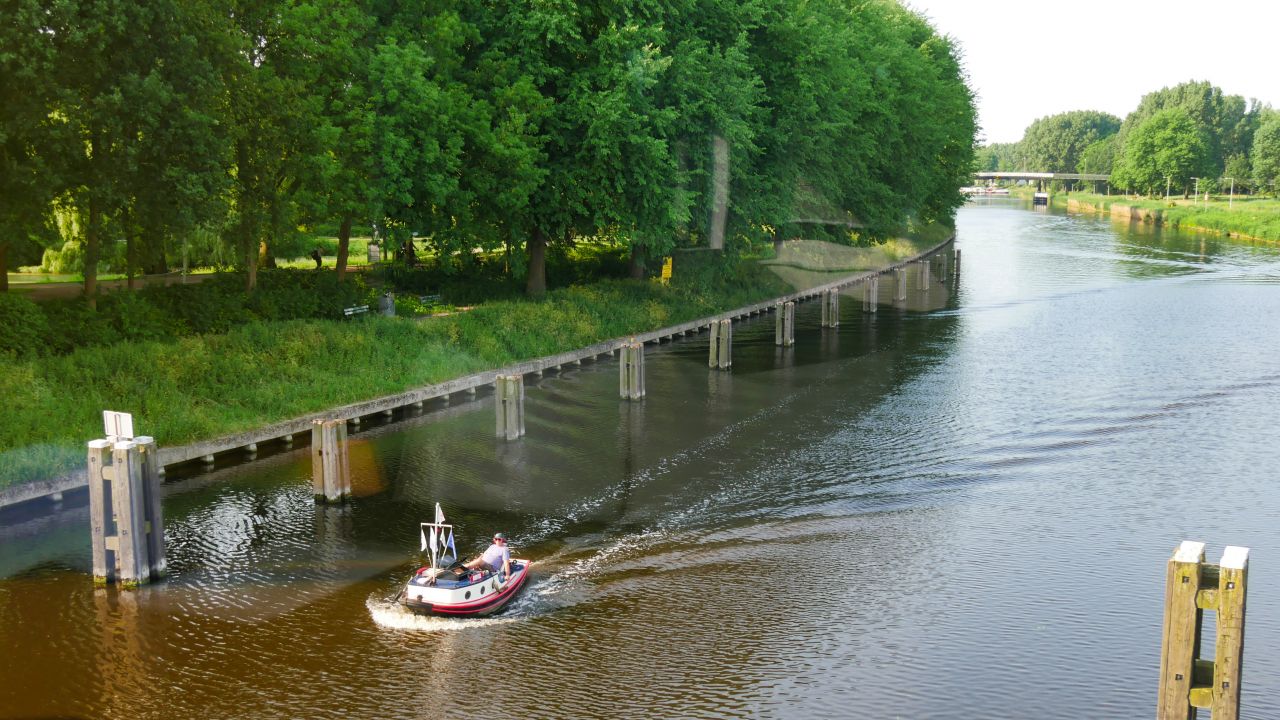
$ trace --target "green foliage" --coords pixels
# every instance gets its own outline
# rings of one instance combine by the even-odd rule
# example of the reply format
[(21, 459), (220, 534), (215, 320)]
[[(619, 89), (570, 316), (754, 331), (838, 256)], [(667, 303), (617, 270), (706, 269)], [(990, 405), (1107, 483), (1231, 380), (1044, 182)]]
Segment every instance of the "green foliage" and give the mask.
[(1020, 143), (992, 143), (977, 149), (975, 159), (975, 170), (979, 172), (1006, 171), (1019, 171), (1028, 169), (1023, 164)]
[(1038, 119), (1028, 126), (1020, 143), (1020, 149), (1028, 169), (1037, 172), (1053, 172), (1070, 173), (1079, 172), (1078, 168), (1084, 153), (1093, 143), (1103, 140), (1117, 133), (1121, 124), (1120, 119), (1109, 114), (1095, 111), (1073, 111)]
[(7, 293), (0, 293), (0, 356), (10, 354), (22, 357), (35, 355), (43, 351), (43, 343), (48, 331), (48, 322), (38, 306), (27, 298)]
[(1078, 166), (1079, 172), (1087, 174), (1110, 174), (1114, 167), (1116, 156), (1119, 146), (1119, 136), (1114, 134), (1104, 138), (1090, 143), (1081, 154)]
[(1254, 138), (1251, 155), (1252, 161), (1253, 180), (1259, 189), (1268, 188), (1275, 194), (1277, 181), (1280, 181), (1280, 112), (1273, 112), (1268, 115), (1259, 128)]
[(1243, 97), (1224, 94), (1222, 90), (1206, 81), (1190, 81), (1144, 95), (1137, 108), (1126, 117), (1120, 132), (1122, 145), (1128, 144), (1128, 135), (1154, 116), (1166, 110), (1177, 108), (1183, 110), (1200, 133), (1205, 145), (1205, 165), (1200, 174), (1209, 177), (1220, 177), (1227, 158), (1232, 155), (1249, 153), (1261, 108), (1247, 102)]
[(1162, 191), (1170, 184), (1176, 188), (1185, 187), (1193, 176), (1205, 176), (1212, 167), (1208, 144), (1202, 131), (1185, 109), (1175, 107), (1156, 112), (1129, 133), (1113, 172), (1112, 182), (1120, 186), (1138, 189), (1150, 194)]

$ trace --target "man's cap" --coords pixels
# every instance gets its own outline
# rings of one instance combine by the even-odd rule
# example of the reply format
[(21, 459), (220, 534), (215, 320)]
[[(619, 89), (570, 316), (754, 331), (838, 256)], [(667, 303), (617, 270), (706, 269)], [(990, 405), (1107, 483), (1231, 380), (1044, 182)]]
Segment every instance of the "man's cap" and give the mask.
[(494, 534), (493, 538), (496, 540), (501, 540), (505, 542), (507, 539), (505, 533), (499, 532)]

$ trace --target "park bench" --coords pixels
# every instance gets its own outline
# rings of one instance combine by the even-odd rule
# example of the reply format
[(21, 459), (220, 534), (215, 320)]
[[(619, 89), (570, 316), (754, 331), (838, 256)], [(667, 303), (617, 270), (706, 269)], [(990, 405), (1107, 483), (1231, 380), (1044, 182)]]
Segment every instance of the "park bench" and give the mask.
[(349, 318), (366, 313), (370, 310), (368, 305), (360, 305), (344, 308), (342, 311), (343, 316)]
[(424, 304), (435, 304), (441, 301), (441, 294), (431, 294), (429, 295), (423, 295), (419, 296), (419, 300)]

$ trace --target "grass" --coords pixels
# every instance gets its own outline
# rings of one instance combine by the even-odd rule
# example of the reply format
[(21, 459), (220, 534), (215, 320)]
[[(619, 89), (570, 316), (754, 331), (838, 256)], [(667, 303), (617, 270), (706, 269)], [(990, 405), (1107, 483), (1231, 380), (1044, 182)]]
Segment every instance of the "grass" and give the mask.
[(1198, 201), (1177, 197), (1169, 199), (1098, 195), (1086, 193), (1055, 194), (1053, 203), (1064, 204), (1067, 198), (1090, 204), (1109, 212), (1116, 205), (1159, 211), (1163, 225), (1184, 229), (1207, 230), (1235, 237), (1280, 243), (1280, 200), (1271, 198), (1211, 196), (1207, 202), (1202, 198)]
[(246, 430), (328, 408), (395, 393), (527, 359), (564, 352), (607, 339), (667, 326), (789, 292), (790, 288), (762, 266), (748, 262), (725, 274), (724, 268), (688, 266), (668, 288), (651, 281), (608, 281), (551, 291), (543, 302), (521, 300), (488, 303), (468, 312), (421, 320), (373, 316), (354, 321), (301, 320), (251, 323), (228, 332), (161, 341), (135, 341), (78, 349), (68, 355), (21, 360), (0, 356), (0, 396), (6, 397), (6, 413), (0, 416), (0, 487), (66, 472), (83, 464), (84, 442), (101, 434), (101, 411), (105, 408), (134, 413), (137, 431), (154, 436), (163, 445), (180, 445)]

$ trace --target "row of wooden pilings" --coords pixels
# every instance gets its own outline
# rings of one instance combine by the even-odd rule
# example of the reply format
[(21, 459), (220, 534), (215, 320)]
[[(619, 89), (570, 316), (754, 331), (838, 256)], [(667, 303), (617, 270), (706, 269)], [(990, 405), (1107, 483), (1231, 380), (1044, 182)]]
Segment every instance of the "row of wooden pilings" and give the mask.
[[(116, 581), (127, 587), (159, 578), (166, 571), (159, 484), (163, 472), (154, 440), (146, 436), (133, 439), (110, 436), (89, 443), (89, 470), (93, 540), (93, 569), (95, 582)], [(348, 419), (314, 420), (311, 429), (313, 496), (318, 503), (342, 503), (351, 498), (350, 464), (347, 453), (348, 424), (359, 425), (359, 417)], [(499, 375), (494, 379), (496, 436), (511, 441), (525, 435), (523, 375)], [(646, 397), (644, 343), (633, 340), (619, 345), (619, 396), (634, 402)], [(710, 321), (709, 367), (725, 371), (732, 367), (733, 317)], [(959, 272), (959, 253), (957, 249), (950, 269), (946, 252), (915, 261), (920, 290), (928, 290), (935, 270), (941, 279)], [(787, 348), (795, 344), (795, 306), (798, 299), (775, 303), (776, 321), (775, 342)], [(842, 286), (832, 286), (816, 293), (822, 299), (822, 326), (835, 328), (839, 323), (839, 299)], [(878, 304), (879, 274), (853, 281), (862, 284), (864, 312), (875, 312)], [(896, 303), (907, 299), (907, 267), (894, 268)], [(251, 443), (244, 448), (252, 456), (258, 447)], [(293, 434), (282, 436), (286, 445), (292, 444)], [(758, 308), (747, 314), (763, 313), (768, 308)], [(206, 464), (214, 462), (211, 455), (203, 457)]]

